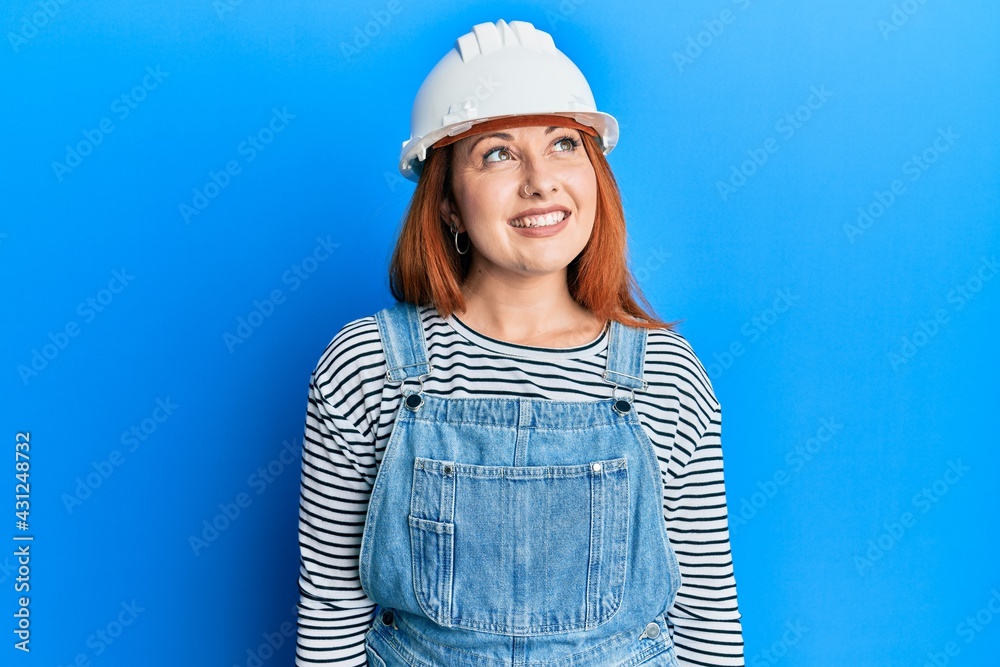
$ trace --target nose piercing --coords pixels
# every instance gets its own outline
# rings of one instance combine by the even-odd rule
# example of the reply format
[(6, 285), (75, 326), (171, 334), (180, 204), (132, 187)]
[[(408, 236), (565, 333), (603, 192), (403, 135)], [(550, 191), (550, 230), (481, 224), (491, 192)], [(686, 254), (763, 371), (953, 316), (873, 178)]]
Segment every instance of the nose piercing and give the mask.
[(524, 189), (524, 193), (529, 196), (532, 194), (528, 192), (528, 188), (527, 184), (525, 184)]

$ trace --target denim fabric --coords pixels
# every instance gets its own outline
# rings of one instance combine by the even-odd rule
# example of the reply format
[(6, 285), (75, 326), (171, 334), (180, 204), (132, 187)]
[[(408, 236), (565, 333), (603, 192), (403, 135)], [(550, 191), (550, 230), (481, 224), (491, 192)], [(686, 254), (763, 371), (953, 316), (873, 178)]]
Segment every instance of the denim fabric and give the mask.
[(681, 580), (677, 560), (669, 542), (662, 513), (662, 484), (652, 445), (641, 426), (632, 402), (635, 390), (641, 390), (647, 331), (612, 321), (605, 378), (609, 383), (609, 399), (580, 402), (517, 398), (454, 399), (422, 392), (421, 379), (434, 371), (428, 359), (423, 329), (416, 306), (398, 303), (375, 314), (387, 364), (387, 382), (399, 382), (403, 396), (372, 491), (360, 550), (359, 575), (364, 592), (377, 604), (375, 621), (365, 637), (369, 664), (381, 667), (583, 667), (678, 666), (665, 620)]

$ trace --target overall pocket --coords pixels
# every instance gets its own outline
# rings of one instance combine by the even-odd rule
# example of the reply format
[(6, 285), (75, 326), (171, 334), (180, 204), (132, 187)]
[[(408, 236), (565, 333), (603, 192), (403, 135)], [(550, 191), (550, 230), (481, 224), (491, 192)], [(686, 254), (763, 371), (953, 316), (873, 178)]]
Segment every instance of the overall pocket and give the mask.
[(630, 510), (628, 473), (625, 457), (572, 465), (534, 466), (482, 466), (419, 457), (415, 460), (409, 524), (415, 598), (426, 615), (441, 625), (508, 635), (530, 636), (594, 628), (608, 621), (620, 607), (625, 586)]
[(386, 667), (386, 664), (370, 645), (366, 645), (366, 654), (368, 665), (368, 667)]

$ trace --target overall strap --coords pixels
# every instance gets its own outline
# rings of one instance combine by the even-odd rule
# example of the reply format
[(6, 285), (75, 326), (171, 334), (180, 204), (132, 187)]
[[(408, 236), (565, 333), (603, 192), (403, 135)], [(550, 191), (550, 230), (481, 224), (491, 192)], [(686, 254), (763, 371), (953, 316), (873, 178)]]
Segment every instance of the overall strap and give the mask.
[(604, 379), (617, 385), (633, 389), (646, 389), (649, 383), (643, 379), (643, 371), (648, 329), (624, 325), (616, 320), (611, 320), (610, 324), (611, 328), (607, 354), (607, 362)]
[(386, 361), (386, 382), (400, 382), (410, 377), (430, 374), (431, 366), (428, 361), (427, 347), (418, 307), (409, 302), (398, 302), (375, 313), (375, 317)]

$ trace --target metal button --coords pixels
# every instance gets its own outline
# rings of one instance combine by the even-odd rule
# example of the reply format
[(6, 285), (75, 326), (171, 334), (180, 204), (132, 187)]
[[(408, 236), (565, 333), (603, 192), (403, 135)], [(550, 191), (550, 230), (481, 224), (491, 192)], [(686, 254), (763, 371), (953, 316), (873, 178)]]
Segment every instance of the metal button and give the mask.
[(624, 399), (620, 399), (615, 402), (613, 407), (618, 413), (623, 414), (627, 413), (631, 410), (632, 406), (630, 402)]
[(448, 475), (452, 474), (453, 470), (452, 466), (447, 464), (444, 468), (444, 474)]
[(414, 393), (406, 396), (405, 401), (405, 406), (409, 409), (414, 411), (422, 405), (423, 401), (422, 397), (418, 394)]
[(387, 626), (393, 625), (394, 621), (394, 616), (392, 611), (385, 611), (382, 615), (382, 623)]
[(600, 472), (602, 468), (601, 464), (599, 463), (593, 463), (592, 466), (592, 470), (595, 472)]
[(645, 627), (644, 634), (651, 639), (655, 639), (660, 633), (660, 628), (658, 624), (654, 622), (651, 622)]

